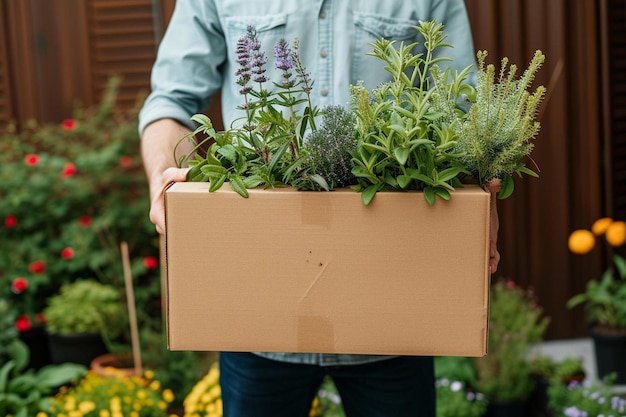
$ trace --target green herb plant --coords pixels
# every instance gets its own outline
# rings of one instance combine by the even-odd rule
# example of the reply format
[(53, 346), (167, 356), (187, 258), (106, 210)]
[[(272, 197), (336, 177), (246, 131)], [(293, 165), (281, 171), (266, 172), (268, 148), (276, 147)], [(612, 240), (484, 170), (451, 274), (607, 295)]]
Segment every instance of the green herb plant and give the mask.
[[(449, 46), (441, 23), (421, 21), (415, 28), (423, 39), (422, 45), (424, 52), (415, 54), (418, 42), (407, 44), (384, 39), (377, 40), (370, 55), (382, 61), (392, 80), (369, 91), (360, 82), (350, 87), (350, 108), (343, 113), (334, 108), (319, 110), (311, 104), (312, 83), (299, 58), (297, 40), (291, 50), (283, 39), (274, 47), (275, 69), (282, 71), (281, 82), (269, 84), (264, 65), (268, 63), (253, 27), (237, 43), (238, 80), (244, 100), (239, 108), (245, 115), (225, 131), (216, 131), (207, 115), (197, 114), (191, 118), (199, 127), (181, 140), (190, 140), (195, 144), (192, 153), (174, 157), (178, 165), (189, 164), (188, 181), (209, 181), (209, 192), (217, 191), (226, 181), (242, 197), (248, 197), (248, 189), (255, 187), (273, 188), (287, 185), (306, 190), (329, 190), (339, 186), (350, 186), (361, 193), (363, 204), (368, 205), (379, 191), (421, 190), (429, 204), (434, 204), (437, 197), (448, 200), (455, 188), (468, 181), (485, 186), (496, 179), (503, 182), (500, 198), (508, 197), (513, 189), (512, 173), (535, 175), (523, 162), (532, 150), (531, 141), (539, 132), (538, 109), (545, 93), (545, 87), (538, 87), (532, 95), (528, 90), (545, 57), (539, 50), (521, 78), (516, 77), (517, 67), (504, 59), (497, 80), (494, 66), (485, 64), (487, 52), (479, 52), (476, 86), (472, 85), (472, 65), (455, 74), (442, 64), (449, 60), (437, 51)], [(320, 115), (325, 118), (319, 129), (316, 120)], [(206, 156), (198, 153), (210, 142)], [(321, 142), (326, 144), (326, 152), (319, 152)], [(201, 141), (195, 140), (199, 135), (207, 138)]]

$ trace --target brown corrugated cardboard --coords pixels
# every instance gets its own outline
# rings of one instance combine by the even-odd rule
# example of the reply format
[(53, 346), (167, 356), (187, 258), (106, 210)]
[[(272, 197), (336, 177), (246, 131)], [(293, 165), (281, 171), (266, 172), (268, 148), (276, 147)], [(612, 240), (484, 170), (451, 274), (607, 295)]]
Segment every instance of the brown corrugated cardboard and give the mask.
[(300, 192), (289, 188), (274, 190), (250, 190), (250, 198), (244, 199), (225, 186), (217, 192), (209, 193), (207, 183), (176, 183), (166, 191), (167, 326), (169, 347), (173, 350), (320, 352), (335, 353), (483, 356), (486, 352), (489, 286), (488, 263), (490, 195), (475, 185), (458, 189), (449, 201), (439, 200), (431, 207), (419, 192), (379, 192), (369, 206), (363, 206), (360, 194), (347, 189), (328, 192)]

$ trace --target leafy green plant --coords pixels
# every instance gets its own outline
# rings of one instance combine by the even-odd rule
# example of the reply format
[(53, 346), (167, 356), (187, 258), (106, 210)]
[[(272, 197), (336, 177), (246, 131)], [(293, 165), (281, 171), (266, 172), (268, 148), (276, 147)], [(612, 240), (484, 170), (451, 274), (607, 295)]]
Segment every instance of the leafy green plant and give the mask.
[(29, 361), (29, 351), (25, 344), (19, 340), (14, 324), (16, 317), (16, 313), (6, 300), (0, 299), (0, 365), (0, 415), (6, 416), (11, 415), (15, 417), (31, 417), (44, 409), (46, 400), (58, 387), (84, 375), (84, 367), (73, 364), (51, 365), (44, 367), (37, 371), (27, 368)]
[(83, 279), (61, 286), (59, 293), (49, 298), (48, 303), (43, 312), (47, 319), (47, 327), (50, 332), (65, 335), (72, 335), (90, 333), (100, 333), (105, 341), (110, 341), (119, 336), (126, 327), (128, 322), (124, 305), (117, 290), (112, 285), (105, 285), (91, 279)]
[(437, 394), (437, 417), (480, 417), (484, 415), (487, 409), (488, 401), (485, 395), (479, 392), (476, 392), (460, 381), (456, 380), (449, 380), (444, 378), (437, 380), (436, 384)]
[(129, 244), (133, 276), (136, 280), (137, 297), (148, 304), (160, 298), (158, 261), (159, 253), (158, 237), (148, 218), (149, 202), (147, 181), (141, 162), (137, 157), (140, 145), (134, 111), (119, 115), (114, 111), (118, 79), (110, 80), (105, 96), (99, 106), (88, 109), (77, 108), (72, 117), (60, 123), (39, 123), (32, 121), (21, 132), (10, 127), (0, 134), (0, 220), (0, 281), (8, 284), (0, 286), (0, 295), (10, 301), (19, 312), (20, 330), (26, 330), (45, 319), (40, 316), (47, 298), (56, 293), (61, 285), (86, 276), (123, 288), (123, 272), (119, 254), (119, 245), (123, 240)]
[[(243, 197), (248, 197), (248, 188), (260, 186), (267, 188), (288, 185), (307, 190), (330, 190), (336, 186), (351, 186), (362, 194), (363, 204), (369, 204), (379, 190), (421, 190), (429, 203), (433, 204), (437, 197), (449, 199), (453, 190), (465, 181), (476, 182), (484, 186), (497, 179), (504, 180), (500, 198), (508, 197), (513, 189), (512, 173), (537, 175), (525, 166), (524, 160), (532, 150), (531, 140), (539, 133), (538, 110), (546, 89), (539, 86), (532, 95), (528, 90), (544, 58), (539, 50), (522, 78), (516, 79), (517, 66), (511, 65), (506, 76), (506, 58), (498, 80), (493, 65), (485, 65), (486, 52), (478, 52), (479, 68), (475, 89), (470, 83), (471, 65), (457, 74), (442, 68), (446, 58), (434, 56), (436, 49), (452, 46), (446, 43), (442, 24), (421, 21), (415, 28), (422, 36), (425, 53), (414, 54), (417, 43), (407, 44), (381, 39), (373, 43), (371, 55), (383, 61), (392, 80), (369, 91), (360, 83), (352, 86), (350, 109), (344, 113), (335, 108), (318, 110), (311, 103), (311, 82), (298, 57), (296, 43), (292, 51), (282, 39), (275, 49), (276, 69), (282, 72), (282, 81), (269, 89), (264, 65), (267, 61), (253, 27), (237, 44), (239, 68), (236, 73), (245, 103), (239, 108), (245, 115), (227, 131), (217, 132), (206, 115), (196, 115), (191, 118), (200, 126), (183, 140), (193, 140), (200, 133), (208, 138), (194, 146), (194, 152), (212, 140), (207, 155), (173, 155), (179, 166), (186, 162), (191, 167), (187, 179), (191, 181), (208, 181), (210, 193), (217, 190), (226, 182)], [(320, 114), (327, 119), (319, 130), (316, 119)], [(329, 127), (338, 127), (342, 124), (335, 139)], [(326, 152), (320, 152), (320, 141), (327, 143)]]
[[(487, 51), (478, 51), (477, 56), (478, 62), (477, 83), (475, 99), (467, 114), (453, 123), (452, 128), (458, 137), (458, 142), (455, 149), (460, 153), (463, 165), (483, 184), (497, 178), (502, 180), (502, 191), (499, 198), (507, 198), (513, 191), (512, 173), (538, 176), (535, 172), (527, 167), (524, 162), (525, 158), (530, 155), (533, 147), (531, 140), (539, 133), (540, 123), (536, 119), (540, 105), (545, 95), (546, 88), (540, 85), (533, 93), (529, 92), (536, 74), (546, 58), (540, 51), (536, 51), (529, 65), (520, 78), (516, 78), (518, 69), (516, 65), (508, 65), (508, 58), (502, 59), (500, 71), (498, 76), (494, 65), (486, 65)], [(452, 111), (451, 116), (460, 114)]]
[[(353, 172), (358, 179), (357, 190), (363, 191), (363, 202), (368, 205), (377, 191), (414, 189), (423, 190), (427, 200), (432, 204), (437, 196), (448, 200), (455, 186), (460, 185), (459, 174), (470, 174), (459, 162), (461, 155), (455, 152), (456, 137), (442, 119), (443, 114), (431, 104), (431, 90), (429, 80), (431, 69), (446, 59), (433, 57), (435, 50), (446, 46), (443, 25), (432, 22), (421, 22), (416, 28), (423, 37), (426, 54), (413, 55), (412, 51), (417, 44), (405, 45), (401, 43), (398, 49), (394, 48), (394, 42), (383, 38), (375, 42), (372, 55), (382, 60), (393, 80), (376, 88), (371, 95), (361, 84), (351, 87), (352, 109), (357, 119), (357, 135), (359, 142), (353, 160), (354, 168)], [(456, 103), (461, 94), (471, 91), (472, 87), (463, 82), (470, 72), (469, 66), (457, 76), (445, 72), (453, 78), (450, 82), (443, 76), (438, 80), (446, 84), (444, 88), (448, 91), (446, 99), (456, 109)]]
[(560, 417), (585, 416), (610, 416), (621, 417), (626, 416), (626, 399), (616, 394), (614, 385), (610, 379), (603, 380), (605, 381), (582, 384), (575, 382), (568, 385), (556, 380), (552, 380), (548, 388), (549, 407), (554, 416)]
[(548, 319), (542, 316), (542, 309), (536, 302), (531, 293), (518, 287), (511, 281), (499, 280), (493, 284), (490, 297), (489, 329), (488, 336), (488, 356), (474, 359), (477, 372), (477, 381), (476, 388), (487, 396), (489, 401), (506, 402), (526, 399), (531, 393), (534, 388), (535, 384), (528, 358), (531, 347), (541, 341), (548, 324)]

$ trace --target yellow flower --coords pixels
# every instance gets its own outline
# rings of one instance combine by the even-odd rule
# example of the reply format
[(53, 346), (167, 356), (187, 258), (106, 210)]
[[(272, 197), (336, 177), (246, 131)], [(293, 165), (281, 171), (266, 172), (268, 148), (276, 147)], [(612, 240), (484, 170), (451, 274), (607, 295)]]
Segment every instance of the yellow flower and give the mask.
[(48, 416), (45, 412), (41, 412), (41, 411), (37, 413), (36, 417), (48, 417)]
[(160, 383), (158, 380), (154, 380), (149, 384), (149, 388), (154, 391), (158, 391), (160, 388)]
[(622, 246), (626, 241), (626, 222), (622, 221), (617, 221), (610, 224), (607, 228), (605, 237), (607, 241), (611, 246), (616, 247)]
[(121, 401), (119, 397), (112, 397), (110, 401), (110, 405), (111, 411), (116, 412), (120, 412), (121, 410)]
[(99, 417), (110, 417), (110, 414), (108, 410), (100, 410), (99, 415)]
[(592, 250), (595, 245), (595, 236), (591, 231), (583, 229), (579, 229), (572, 232), (569, 237), (568, 242), (568, 246), (571, 252), (580, 255), (588, 253)]
[(96, 404), (92, 401), (82, 401), (78, 406), (78, 410), (84, 414), (88, 413), (95, 410), (96, 408)]
[(167, 388), (169, 389), (164, 389), (162, 393), (163, 397), (164, 400), (168, 403), (169, 403), (173, 402), (175, 398), (173, 393), (171, 389)]
[(613, 223), (613, 219), (608, 217), (602, 217), (604, 218), (600, 218), (594, 222), (591, 228), (591, 230), (596, 236), (600, 236), (606, 232), (608, 227)]
[(153, 379), (154, 377), (154, 372), (150, 370), (146, 370), (144, 373), (145, 378), (148, 379)]

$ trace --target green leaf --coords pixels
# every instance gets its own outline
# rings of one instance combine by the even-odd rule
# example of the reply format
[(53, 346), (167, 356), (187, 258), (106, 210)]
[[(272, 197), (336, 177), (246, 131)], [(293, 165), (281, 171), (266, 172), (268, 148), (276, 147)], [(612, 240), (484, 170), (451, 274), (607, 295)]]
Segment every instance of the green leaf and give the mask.
[(514, 190), (514, 183), (513, 178), (509, 175), (505, 175), (501, 180), (501, 189), (497, 196), (498, 199), (505, 199), (511, 196)]
[(237, 161), (237, 152), (236, 148), (232, 145), (231, 144), (227, 144), (218, 149), (217, 152), (223, 156), (228, 160), (234, 165), (236, 165)]
[(330, 191), (330, 187), (325, 179), (325, 178), (318, 174), (313, 174), (309, 176), (311, 180), (317, 184), (323, 189), (327, 191)]
[(263, 183), (263, 179), (258, 175), (250, 175), (252, 176), (244, 177), (243, 179), (245, 188), (249, 189), (257, 187)]
[(2, 393), (7, 392), (8, 380), (9, 376), (11, 372), (15, 367), (15, 362), (14, 360), (10, 360), (4, 365), (0, 369), (0, 393)]
[(229, 170), (224, 167), (220, 165), (203, 165), (201, 168), (201, 172), (207, 175), (216, 174), (228, 174)]
[(203, 114), (196, 114), (191, 117), (191, 120), (197, 123), (202, 126), (204, 126), (208, 128), (212, 128), (213, 127), (212, 123), (210, 119), (207, 115)]
[(365, 206), (368, 206), (375, 196), (377, 191), (378, 191), (378, 186), (376, 185), (370, 185), (363, 190), (361, 194), (362, 194), (362, 201)]
[(214, 192), (220, 189), (227, 178), (227, 174), (223, 174), (213, 180), (214, 179), (212, 179), (209, 184), (209, 192)]
[(85, 375), (86, 369), (83, 365), (71, 363), (66, 363), (58, 365), (50, 365), (42, 368), (36, 376), (38, 385), (49, 388), (55, 388), (80, 378)]
[(409, 149), (405, 148), (395, 148), (394, 151), (394, 155), (397, 161), (403, 166), (405, 165), (407, 160), (408, 160), (410, 153)]
[(425, 189), (424, 187), (423, 193), (425, 198), (430, 205), (434, 205), (435, 203), (435, 199), (436, 197), (434, 189), (431, 187), (426, 187)]
[(396, 178), (398, 184), (402, 189), (406, 189), (409, 185), (413, 178), (407, 175), (400, 175)]
[(240, 176), (234, 175), (233, 174), (230, 178), (229, 184), (232, 189), (240, 195), (245, 198), (249, 198), (249, 194), (246, 188), (245, 184), (243, 180)]
[(443, 188), (435, 188), (435, 193), (441, 198), (447, 201), (451, 199), (451, 195), (449, 191), (447, 189)]

